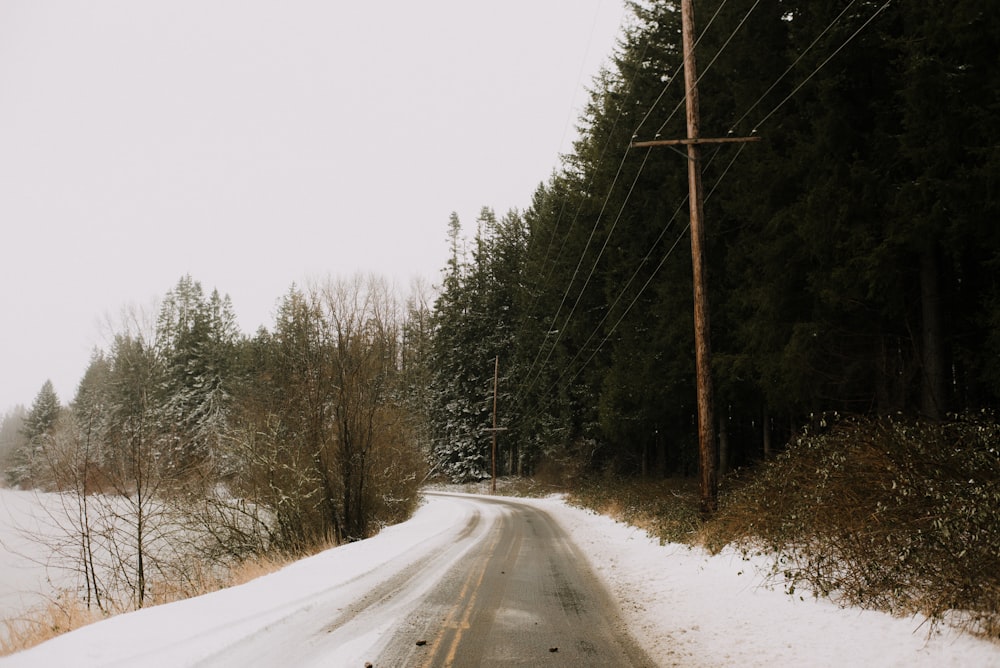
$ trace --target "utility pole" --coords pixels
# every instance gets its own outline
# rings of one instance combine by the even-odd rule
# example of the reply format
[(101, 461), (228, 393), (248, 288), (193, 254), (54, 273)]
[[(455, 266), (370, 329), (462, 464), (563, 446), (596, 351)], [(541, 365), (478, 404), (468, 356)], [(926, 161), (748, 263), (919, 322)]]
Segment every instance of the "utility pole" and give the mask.
[(711, 374), (710, 326), (707, 287), (707, 272), (704, 259), (705, 239), (701, 167), (701, 145), (755, 141), (759, 137), (707, 139), (700, 137), (700, 116), (697, 83), (698, 77), (694, 50), (695, 34), (692, 0), (682, 0), (681, 7), (686, 103), (687, 139), (640, 142), (633, 142), (631, 147), (645, 147), (683, 145), (687, 146), (689, 193), (690, 227), (694, 296), (695, 353), (697, 390), (701, 512), (706, 518), (717, 510), (717, 479), (713, 388)]
[(494, 385), (493, 400), (493, 413), (492, 428), (487, 430), (492, 432), (492, 456), (491, 460), (492, 466), (491, 494), (496, 495), (497, 463), (497, 432), (506, 430), (506, 428), (497, 428), (497, 398), (498, 380), (499, 358), (497, 355), (495, 361)]
[(496, 484), (497, 436), (497, 399), (498, 379), (499, 357), (496, 355), (495, 362), (493, 405), (492, 442), (492, 469), (491, 494), (496, 494)]

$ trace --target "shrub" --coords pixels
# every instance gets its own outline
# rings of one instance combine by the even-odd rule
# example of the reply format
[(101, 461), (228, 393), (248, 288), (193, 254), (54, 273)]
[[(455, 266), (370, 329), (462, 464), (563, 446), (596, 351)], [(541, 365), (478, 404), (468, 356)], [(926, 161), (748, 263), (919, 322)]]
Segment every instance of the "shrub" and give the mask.
[(846, 603), (900, 613), (922, 612), (934, 620), (953, 615), (964, 628), (994, 636), (1000, 633), (1000, 452), (1000, 427), (991, 414), (959, 416), (939, 425), (899, 418), (872, 420), (835, 417), (823, 421), (819, 432), (802, 434), (784, 453), (747, 481), (733, 480), (731, 492), (722, 495), (719, 515), (701, 531), (700, 542), (715, 551), (728, 543), (775, 556), (773, 575), (783, 579), (789, 592), (804, 584), (816, 595), (834, 595)]
[(600, 477), (581, 480), (568, 495), (569, 502), (580, 507), (588, 508), (645, 530), (662, 542), (690, 542), (700, 527), (699, 502), (697, 482), (691, 479), (640, 480), (614, 477)]

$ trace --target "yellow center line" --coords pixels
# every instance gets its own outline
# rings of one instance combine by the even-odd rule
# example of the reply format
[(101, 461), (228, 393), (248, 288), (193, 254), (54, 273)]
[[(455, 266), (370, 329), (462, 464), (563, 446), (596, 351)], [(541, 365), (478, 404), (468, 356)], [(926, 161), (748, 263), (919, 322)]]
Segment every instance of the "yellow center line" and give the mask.
[[(454, 629), (454, 636), (442, 665), (447, 666), (453, 665), (458, 647), (464, 630), (470, 628), (470, 622), (478, 592), (483, 580), (494, 551), (500, 539), (501, 532), (497, 530), (488, 548), (485, 549), (480, 558), (481, 563), (478, 562), (472, 567), (459, 593), (457, 602), (449, 611), (442, 626), (433, 643), (434, 651), (422, 665), (426, 668), (434, 665), (434, 661), (445, 635), (450, 629)], [(456, 619), (461, 613), (461, 620), (456, 624)]]

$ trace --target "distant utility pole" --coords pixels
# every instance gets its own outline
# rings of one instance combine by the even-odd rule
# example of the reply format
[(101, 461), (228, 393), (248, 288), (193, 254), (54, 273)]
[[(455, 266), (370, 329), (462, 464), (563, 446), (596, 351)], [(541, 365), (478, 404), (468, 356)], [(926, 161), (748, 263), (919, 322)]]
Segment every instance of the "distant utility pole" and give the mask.
[(494, 385), (493, 400), (493, 415), (492, 428), (487, 430), (492, 432), (492, 456), (491, 460), (492, 466), (491, 494), (495, 495), (496, 491), (497, 467), (497, 431), (506, 431), (506, 428), (497, 428), (497, 398), (498, 380), (499, 358), (497, 355), (495, 361)]
[(695, 354), (696, 360), (701, 507), (703, 515), (708, 516), (717, 510), (717, 482), (714, 410), (714, 400), (711, 373), (710, 327), (707, 288), (707, 274), (704, 258), (705, 237), (700, 145), (757, 141), (759, 137), (710, 139), (700, 137), (700, 119), (696, 62), (694, 50), (695, 34), (692, 0), (682, 0), (681, 8), (686, 98), (687, 139), (634, 142), (631, 147), (644, 147), (686, 145), (688, 162), (690, 226), (694, 295)]

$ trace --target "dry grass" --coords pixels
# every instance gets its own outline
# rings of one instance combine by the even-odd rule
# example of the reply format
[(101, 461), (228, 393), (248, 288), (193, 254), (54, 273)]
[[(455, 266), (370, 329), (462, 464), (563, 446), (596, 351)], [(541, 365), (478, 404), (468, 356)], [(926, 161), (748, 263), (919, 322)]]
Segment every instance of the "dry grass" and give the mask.
[(568, 494), (568, 501), (574, 505), (587, 508), (642, 529), (662, 542), (690, 542), (700, 527), (699, 500), (697, 481), (686, 478), (673, 478), (661, 480), (650, 480), (602, 477), (583, 480)]
[(224, 587), (238, 586), (254, 580), (260, 577), (271, 574), (298, 560), (301, 557), (293, 557), (286, 555), (272, 555), (262, 556), (252, 560), (244, 561), (230, 570)]
[(19, 617), (3, 620), (0, 624), (0, 656), (11, 654), (34, 646), (67, 632), (77, 629), (104, 618), (104, 614), (95, 608), (88, 608), (84, 601), (68, 594), (63, 595)]
[[(93, 606), (88, 607), (86, 602), (71, 592), (64, 592), (55, 599), (16, 618), (0, 620), (0, 657), (28, 649), (60, 635), (114, 615), (132, 610), (130, 606), (110, 606), (114, 612), (104, 612)], [(206, 568), (192, 568), (192, 574), (184, 580), (170, 584), (159, 582), (152, 584), (147, 598), (147, 607), (168, 603), (244, 584), (265, 575), (273, 573), (307, 555), (298, 556), (270, 554), (246, 561), (225, 570)], [(316, 549), (313, 554), (322, 551), (332, 546), (323, 546)]]

